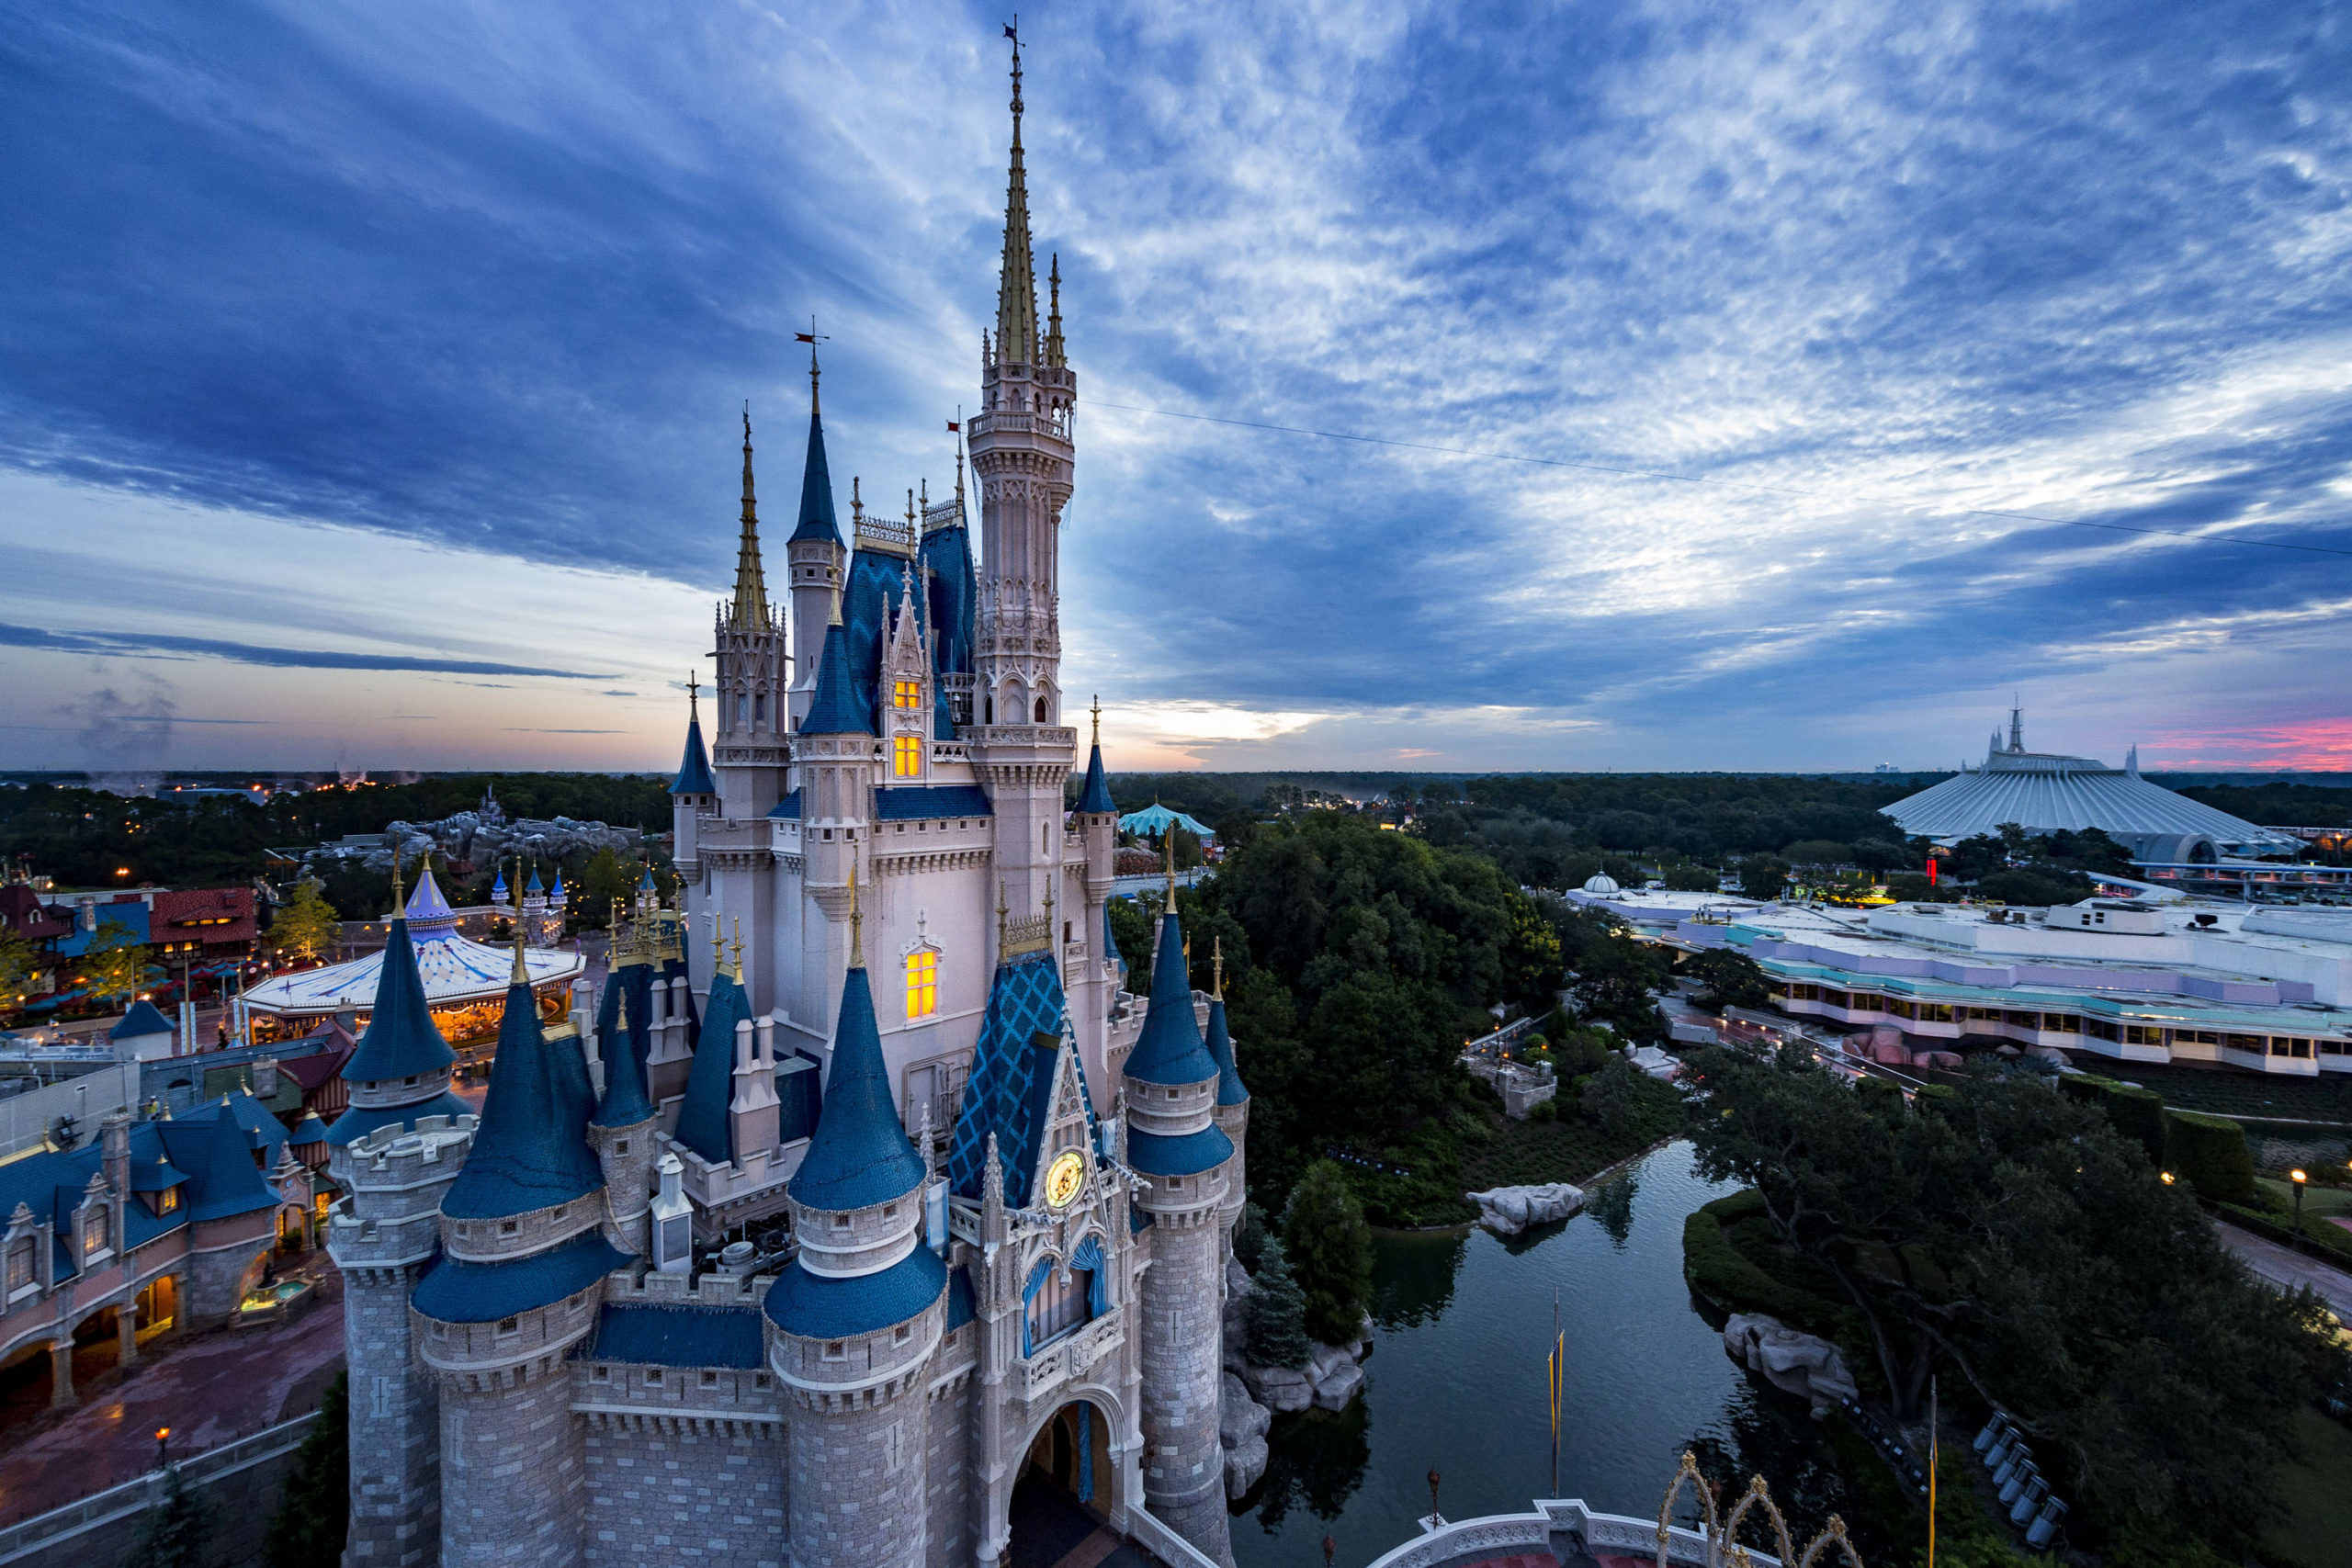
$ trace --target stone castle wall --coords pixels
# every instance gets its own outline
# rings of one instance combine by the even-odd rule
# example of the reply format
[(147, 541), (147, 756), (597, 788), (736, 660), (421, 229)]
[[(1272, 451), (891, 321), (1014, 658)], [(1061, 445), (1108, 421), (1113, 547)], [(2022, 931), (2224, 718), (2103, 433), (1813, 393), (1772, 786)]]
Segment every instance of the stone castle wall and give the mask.
[(1152, 1264), (1142, 1276), (1138, 1295), (1145, 1496), (1150, 1511), (1218, 1562), (1230, 1562), (1220, 1433), (1223, 1229), (1204, 1220), (1172, 1225), (1165, 1214), (1151, 1234)]
[(780, 1427), (765, 1423), (595, 1413), (586, 1417), (587, 1568), (634, 1568), (644, 1562), (725, 1564), (729, 1568), (785, 1568), (786, 1443)]
[(559, 1356), (548, 1371), (533, 1362), (492, 1377), (445, 1378), (440, 1398), (443, 1496), (443, 1568), (577, 1568), (582, 1560), (582, 1519), (587, 1506), (582, 1423), (571, 1409), (572, 1378)]
[(956, 1568), (974, 1560), (981, 1529), (973, 1517), (973, 1489), (970, 1483), (974, 1465), (972, 1394), (974, 1380), (967, 1371), (931, 1392), (927, 1451), (929, 1525), (928, 1561), (931, 1568)]

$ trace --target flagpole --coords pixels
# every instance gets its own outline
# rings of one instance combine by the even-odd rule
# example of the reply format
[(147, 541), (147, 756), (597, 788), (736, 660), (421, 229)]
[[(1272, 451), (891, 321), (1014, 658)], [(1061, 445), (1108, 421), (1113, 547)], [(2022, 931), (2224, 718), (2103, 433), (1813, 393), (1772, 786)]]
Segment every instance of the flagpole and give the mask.
[(1549, 1359), (1550, 1370), (1548, 1398), (1551, 1416), (1551, 1489), (1548, 1495), (1555, 1499), (1559, 1495), (1559, 1457), (1561, 1399), (1564, 1372), (1565, 1344), (1560, 1325), (1560, 1309), (1559, 1288), (1555, 1283), (1554, 1305), (1555, 1343)]
[(1939, 1415), (1936, 1380), (1931, 1373), (1930, 1401), (1929, 1510), (1927, 1568), (1934, 1568), (1936, 1552), (1938, 1479), (1938, 1466), (1939, 1438)]

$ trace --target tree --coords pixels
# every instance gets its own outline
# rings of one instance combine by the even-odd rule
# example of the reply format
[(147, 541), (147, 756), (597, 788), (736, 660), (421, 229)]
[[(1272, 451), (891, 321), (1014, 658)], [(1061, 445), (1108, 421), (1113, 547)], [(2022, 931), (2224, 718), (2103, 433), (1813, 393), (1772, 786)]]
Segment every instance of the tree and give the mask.
[(584, 929), (602, 930), (609, 927), (613, 905), (618, 901), (625, 908), (633, 904), (642, 870), (634, 863), (625, 863), (609, 848), (603, 848), (591, 856), (580, 875), (581, 896), (580, 925)]
[(1723, 879), (1721, 873), (1710, 866), (1688, 861), (1675, 863), (1663, 867), (1661, 879), (1668, 890), (1713, 893), (1719, 890)]
[(2267, 1514), (2294, 1415), (2314, 1389), (2338, 1386), (2343, 1364), (2316, 1297), (2281, 1295), (2258, 1284), (2224, 1251), (2188, 1190), (2161, 1184), (2141, 1148), (2118, 1135), (2099, 1114), (2026, 1076), (1974, 1071), (1932, 1102), (1860, 1095), (1795, 1049), (1770, 1060), (1718, 1048), (1696, 1062), (1706, 1096), (1690, 1126), (1702, 1173), (1754, 1185), (1780, 1243), (1834, 1280), (1858, 1314), (1900, 1420), (1917, 1417), (1935, 1369), (1953, 1371), (2024, 1426), (2054, 1477), (2098, 1507), (2115, 1528), (2158, 1526), (2235, 1547)]
[(1786, 880), (1790, 868), (1786, 862), (1770, 854), (1754, 854), (1743, 858), (1737, 863), (1736, 874), (1741, 893), (1748, 898), (1768, 901), (1781, 897), (1786, 892)]
[(269, 929), (271, 942), (280, 953), (295, 955), (307, 963), (316, 961), (322, 952), (331, 951), (339, 937), (339, 913), (324, 897), (319, 883), (307, 877), (298, 882), (288, 901), (277, 912)]
[(1759, 965), (1745, 953), (1729, 947), (1705, 950), (1691, 957), (1685, 971), (1706, 987), (1697, 1000), (1702, 1009), (1718, 1013), (1730, 1007), (1755, 1009), (1766, 1006), (1769, 997), (1769, 980)]
[(1344, 1345), (1357, 1338), (1371, 1301), (1371, 1237), (1363, 1213), (1337, 1163), (1320, 1159), (1308, 1167), (1294, 1190), (1283, 1221), (1283, 1247), (1305, 1297), (1305, 1327), (1321, 1344)]
[(1315, 1348), (1306, 1327), (1306, 1298), (1295, 1280), (1280, 1240), (1268, 1235), (1261, 1251), (1261, 1263), (1245, 1306), (1248, 1358), (1251, 1365), (1295, 1369), (1306, 1366)]
[(317, 1423), (299, 1449), (286, 1483), (282, 1505), (270, 1520), (264, 1543), (266, 1568), (334, 1568), (340, 1562), (347, 1537), (350, 1507), (347, 1389), (347, 1373), (339, 1373), (322, 1398)]
[(11, 1012), (21, 1007), (28, 998), (30, 986), (39, 967), (38, 954), (32, 944), (15, 937), (0, 936), (0, 1013)]
[(109, 919), (99, 924), (82, 966), (85, 988), (93, 998), (105, 1002), (131, 997), (146, 981), (150, 956), (148, 947), (135, 942), (133, 931), (120, 922)]
[(1578, 957), (1569, 988), (1587, 1019), (1607, 1021), (1620, 1037), (1634, 1043), (1655, 1043), (1666, 1035), (1655, 996), (1669, 984), (1669, 964), (1659, 949), (1621, 930), (1589, 945)]
[(161, 1496), (148, 1514), (130, 1554), (124, 1560), (124, 1568), (199, 1568), (208, 1559), (217, 1506), (210, 1500), (187, 1487), (178, 1464), (165, 1466)]
[(1131, 988), (1139, 992), (1148, 991), (1155, 922), (1150, 913), (1133, 897), (1114, 897), (1107, 905), (1107, 919), (1119, 955), (1129, 969)]

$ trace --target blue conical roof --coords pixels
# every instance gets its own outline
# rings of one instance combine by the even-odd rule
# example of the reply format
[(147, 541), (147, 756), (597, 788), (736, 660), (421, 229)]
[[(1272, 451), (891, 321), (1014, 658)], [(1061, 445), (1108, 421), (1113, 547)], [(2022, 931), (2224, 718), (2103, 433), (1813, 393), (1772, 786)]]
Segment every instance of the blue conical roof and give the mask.
[(560, 1052), (570, 1042), (548, 1043), (544, 1039), (534, 997), (527, 984), (516, 983), (508, 987), (496, 1055), (480, 1122), (464, 1167), (442, 1201), (444, 1214), (463, 1219), (511, 1217), (570, 1201), (603, 1187), (602, 1168), (586, 1142), (585, 1068), (575, 1082)]
[(406, 918), (394, 917), (382, 959), (378, 989), (368, 1025), (340, 1074), (348, 1083), (380, 1082), (446, 1070), (457, 1058), (431, 1020)]
[(1115, 814), (1116, 810), (1108, 788), (1098, 740), (1092, 748), (1080, 800), (1077, 808), (1080, 814)]
[(736, 1023), (752, 1016), (741, 987), (735, 978), (720, 969), (713, 976), (700, 1037), (695, 1050), (676, 1126), (675, 1138), (713, 1164), (727, 1164), (735, 1157), (730, 1114)]
[(714, 795), (718, 794), (708, 761), (697, 713), (690, 713), (689, 728), (681, 765), (671, 789), (673, 795)]
[(173, 1024), (151, 1001), (140, 998), (130, 1009), (123, 1019), (108, 1031), (107, 1039), (114, 1040), (173, 1033)]
[[(610, 973), (599, 1002), (598, 1039), (602, 1044), (605, 1085), (603, 1101), (594, 1120), (599, 1127), (635, 1126), (656, 1114), (648, 1092), (645, 1061), (650, 1050), (650, 969), (641, 964), (625, 964)], [(620, 1003), (627, 995), (629, 1028), (619, 1028)]]
[(526, 888), (526, 893), (545, 893), (545, 886), (535, 865), (531, 871)]
[(502, 865), (498, 870), (492, 889), (494, 901), (503, 901), (509, 888), (504, 878)]
[(1235, 1053), (1227, 1027), (1225, 1002), (1221, 996), (1211, 1000), (1205, 1043), (1209, 1055), (1217, 1063), (1219, 1077), (1216, 1102), (1220, 1107), (1246, 1104), (1250, 1098), (1238, 1074)]
[(812, 400), (808, 441), (797, 523), (787, 543), (815, 540), (839, 546), (841, 541), (832, 498), (820, 411)]
[(881, 1050), (866, 969), (858, 965), (846, 973), (836, 1026), (832, 1061), (817, 1126), (808, 1152), (787, 1188), (792, 1200), (808, 1207), (829, 1210), (858, 1209), (884, 1203), (916, 1191), (924, 1181), (925, 1165), (910, 1142), (895, 1105)]
[(819, 666), (815, 694), (810, 709), (799, 725), (799, 733), (810, 735), (860, 734), (872, 735), (876, 732), (870, 707), (858, 700), (848, 651), (845, 627), (837, 620), (827, 627)]
[(1117, 942), (1110, 917), (1110, 901), (1106, 899), (1103, 907), (1102, 937), (1104, 955), (1115, 964), (1121, 975), (1125, 975), (1128, 967)]
[(638, 890), (641, 892), (658, 892), (658, 886), (650, 862), (644, 866)]
[(1182, 937), (1177, 915), (1172, 910), (1163, 915), (1147, 1015), (1136, 1043), (1124, 1068), (1125, 1076), (1142, 1082), (1161, 1085), (1195, 1085), (1219, 1077), (1219, 1067), (1204, 1043), (1195, 1016), (1182, 947)]

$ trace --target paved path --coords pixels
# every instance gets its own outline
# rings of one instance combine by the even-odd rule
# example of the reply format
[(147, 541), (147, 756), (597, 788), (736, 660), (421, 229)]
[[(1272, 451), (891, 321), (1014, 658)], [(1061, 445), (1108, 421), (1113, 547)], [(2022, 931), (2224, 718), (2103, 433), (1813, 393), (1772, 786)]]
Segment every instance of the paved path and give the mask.
[(209, 1334), (166, 1348), (151, 1346), (131, 1373), (85, 1392), (83, 1404), (0, 1452), (0, 1523), (47, 1510), (146, 1472), (156, 1459), (155, 1429), (169, 1425), (173, 1451), (185, 1454), (216, 1446), (312, 1408), (345, 1352), (339, 1283), (293, 1322), (269, 1330), (232, 1330)]
[(2340, 1317), (2352, 1325), (2352, 1277), (2308, 1254), (2303, 1254), (2231, 1224), (2216, 1221), (2216, 1229), (2224, 1246), (2242, 1259), (2254, 1273), (2286, 1291), (2307, 1284), (2318, 1292)]

